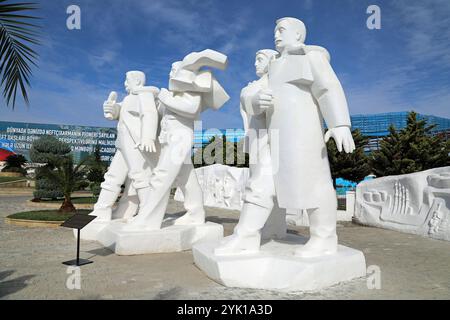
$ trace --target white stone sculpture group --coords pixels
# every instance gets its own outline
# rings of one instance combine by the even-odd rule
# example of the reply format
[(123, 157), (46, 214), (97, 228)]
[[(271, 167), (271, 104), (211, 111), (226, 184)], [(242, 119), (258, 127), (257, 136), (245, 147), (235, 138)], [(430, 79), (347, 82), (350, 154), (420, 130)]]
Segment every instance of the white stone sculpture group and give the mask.
[[(193, 143), (193, 123), (206, 108), (219, 109), (229, 98), (209, 68), (226, 69), (228, 57), (211, 49), (192, 53), (172, 65), (168, 90), (145, 86), (145, 75), (139, 71), (128, 72), (125, 84), (128, 94), (121, 103), (116, 102), (117, 94), (112, 92), (104, 105), (105, 117), (118, 121), (117, 152), (105, 177), (100, 196), (92, 214), (99, 217), (81, 233), (85, 239), (97, 239), (120, 254), (131, 254), (180, 250), (192, 248), (196, 265), (210, 277), (225, 285), (286, 290), (315, 289), (365, 275), (365, 262), (363, 254), (359, 251), (338, 245), (336, 230), (337, 201), (332, 181), (325, 143), (333, 137), (339, 151), (352, 152), (355, 148), (350, 129), (350, 119), (344, 91), (330, 64), (330, 55), (323, 47), (305, 45), (306, 31), (304, 23), (295, 18), (282, 18), (277, 21), (274, 33), (276, 50), (266, 49), (257, 51), (255, 65), (258, 79), (242, 89), (240, 110), (246, 132), (246, 148), (250, 155), (249, 177), (243, 197), (243, 205), (239, 221), (232, 235), (222, 239), (223, 231), (220, 225), (205, 222), (202, 191), (191, 161), (191, 151)], [(311, 238), (306, 242), (301, 236), (287, 235), (285, 217), (286, 209), (306, 210), (309, 216)], [(161, 229), (171, 188), (175, 183), (182, 190), (187, 214)], [(111, 211), (124, 183), (127, 187), (116, 214)], [(324, 120), (328, 128), (325, 134)]]
[[(125, 86), (128, 94), (121, 103), (116, 103), (117, 94), (113, 91), (103, 106), (105, 117), (118, 121), (117, 151), (102, 183), (99, 198), (91, 214), (99, 217), (95, 221), (82, 230), (81, 237), (88, 240), (98, 240), (119, 254), (132, 254), (186, 250), (199, 238), (214, 239), (222, 237), (223, 230), (221, 226), (205, 223), (205, 216), (202, 191), (196, 176), (191, 159), (194, 121), (198, 119), (201, 112), (208, 108), (220, 109), (229, 97), (210, 71), (201, 69), (207, 67), (225, 69), (227, 65), (227, 56), (209, 49), (201, 52), (193, 52), (180, 61), (173, 63), (169, 78), (169, 90), (145, 86), (145, 74), (139, 71), (127, 72)], [(173, 227), (168, 229), (162, 237), (160, 233), (150, 231), (160, 231), (169, 199), (171, 188), (175, 184), (184, 190), (186, 214), (172, 223)], [(124, 201), (129, 201), (128, 208), (113, 213), (112, 208), (124, 183), (128, 184)], [(138, 207), (129, 197), (137, 193)], [(161, 245), (161, 239), (165, 239), (170, 245)]]

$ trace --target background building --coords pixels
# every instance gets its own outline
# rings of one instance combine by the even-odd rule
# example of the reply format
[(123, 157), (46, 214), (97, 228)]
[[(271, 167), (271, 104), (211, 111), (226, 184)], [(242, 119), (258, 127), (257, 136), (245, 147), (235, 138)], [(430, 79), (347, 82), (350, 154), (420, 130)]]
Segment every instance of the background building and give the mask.
[[(398, 131), (406, 127), (409, 112), (404, 112), (398, 112), (374, 114), (363, 114), (351, 116), (352, 129), (359, 129), (363, 135), (369, 137), (368, 151), (372, 151), (379, 148), (379, 141), (385, 136), (389, 134), (389, 127), (392, 123)], [(225, 135), (228, 142), (237, 142), (244, 137), (244, 131), (241, 129), (235, 129), (219, 130), (209, 130), (195, 133), (194, 144), (195, 148), (199, 147), (208, 143), (213, 136), (220, 136)], [(431, 115), (417, 114), (418, 119), (426, 119), (428, 125), (436, 124), (436, 127), (431, 131), (435, 134), (441, 133), (446, 135), (448, 138), (450, 135), (450, 119)]]
[[(100, 146), (103, 161), (110, 162), (115, 152), (116, 128), (93, 127), (66, 125), (7, 122), (0, 121), (0, 158), (4, 158), (13, 153), (23, 154), (29, 160), (29, 150), (33, 141), (43, 135), (51, 135), (71, 145), (75, 160), (77, 163), (87, 155), (93, 152), (97, 144)], [(389, 134), (388, 128), (392, 124), (398, 129), (403, 129), (406, 125), (409, 112), (395, 112), (388, 113), (365, 115), (351, 115), (352, 128), (360, 130), (362, 134), (370, 138), (367, 151), (372, 151), (378, 149), (380, 139)], [(228, 142), (239, 142), (244, 136), (244, 131), (240, 129), (209, 129), (194, 132), (194, 149), (206, 145), (214, 136), (225, 137)], [(418, 119), (426, 119), (428, 124), (434, 124), (438, 125), (433, 130), (434, 134), (442, 133), (450, 137), (450, 119), (429, 115), (418, 114)]]
[(71, 146), (75, 162), (78, 162), (89, 154), (93, 152), (97, 144), (100, 146), (102, 161), (110, 161), (115, 152), (116, 129), (110, 128), (92, 127), (68, 125), (43, 124), (12, 122), (6, 122), (0, 121), (0, 154), (15, 153), (24, 155), (29, 161), (29, 151), (33, 141), (44, 135), (56, 136), (59, 140), (67, 143)]
[(194, 132), (194, 149), (199, 148), (209, 143), (212, 138), (216, 136), (222, 137), (225, 136), (227, 142), (238, 142), (244, 137), (245, 133), (243, 129), (210, 129), (208, 130), (204, 130), (200, 132), (198, 131)]
[[(364, 115), (351, 115), (352, 129), (359, 129), (363, 135), (370, 138), (367, 151), (377, 150), (379, 147), (379, 142), (383, 137), (389, 134), (388, 128), (392, 123), (397, 130), (402, 129), (406, 127), (409, 112), (393, 112), (391, 113), (372, 114)], [(442, 133), (449, 137), (450, 135), (450, 119), (429, 115), (417, 114), (418, 119), (426, 119), (428, 125), (435, 124), (437, 126), (431, 131), (435, 134)]]

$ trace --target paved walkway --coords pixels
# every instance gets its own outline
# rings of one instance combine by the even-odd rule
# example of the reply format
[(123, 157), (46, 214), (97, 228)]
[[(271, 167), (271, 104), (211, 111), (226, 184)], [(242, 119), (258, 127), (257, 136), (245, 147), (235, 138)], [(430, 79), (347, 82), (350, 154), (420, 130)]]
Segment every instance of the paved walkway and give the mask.
[[(83, 267), (81, 277), (81, 290), (70, 290), (66, 288), (67, 268), (60, 263), (73, 257), (75, 249), (75, 243), (71, 230), (63, 228), (51, 229), (19, 227), (5, 224), (3, 218), (12, 213), (29, 209), (26, 203), (30, 196), (20, 195), (0, 195), (0, 299), (205, 299), (413, 299), (450, 299), (450, 243), (392, 231), (358, 226), (350, 223), (340, 224), (338, 228), (340, 243), (364, 251), (368, 265), (378, 265), (381, 270), (381, 289), (368, 290), (366, 279), (360, 279), (312, 293), (282, 293), (260, 290), (226, 288), (207, 278), (193, 263), (191, 252), (134, 256), (117, 256), (95, 242), (82, 242), (82, 257), (91, 259), (95, 263)], [(238, 212), (208, 208), (208, 220), (224, 224), (226, 235), (230, 234), (238, 218)], [(181, 212), (182, 208), (179, 203), (170, 202), (169, 213)], [(307, 235), (307, 228), (292, 228), (291, 232)]]

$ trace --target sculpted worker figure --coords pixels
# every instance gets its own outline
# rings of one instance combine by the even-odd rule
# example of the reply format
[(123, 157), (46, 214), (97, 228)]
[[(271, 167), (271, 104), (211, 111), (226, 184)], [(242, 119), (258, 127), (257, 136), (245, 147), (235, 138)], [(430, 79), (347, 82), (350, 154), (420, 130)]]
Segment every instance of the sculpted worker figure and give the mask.
[(254, 209), (253, 203), (272, 212), (270, 217), (267, 221), (262, 233), (263, 238), (284, 237), (286, 233), (287, 228), (285, 220), (285, 215), (279, 207), (274, 196), (275, 188), (273, 180), (273, 170), (271, 162), (271, 158), (266, 113), (255, 113), (252, 106), (252, 99), (261, 92), (267, 91), (269, 86), (268, 70), (270, 62), (278, 55), (277, 51), (269, 49), (260, 50), (256, 53), (255, 62), (256, 75), (261, 79), (252, 82), (246, 87), (242, 89), (240, 99), (240, 107), (246, 133), (246, 139), (244, 145), (244, 151), (249, 153), (250, 159), (250, 173), (244, 196), (244, 212)]
[(116, 145), (117, 151), (105, 176), (105, 180), (101, 185), (102, 190), (91, 214), (99, 217), (95, 221), (111, 221), (112, 208), (121, 191), (121, 186), (129, 178), (132, 187), (136, 192), (141, 204), (149, 195), (149, 179), (152, 167), (156, 165), (156, 160), (152, 154), (156, 152), (156, 138), (158, 126), (158, 113), (155, 102), (155, 98), (159, 90), (154, 87), (145, 87), (146, 78), (144, 73), (140, 71), (131, 71), (126, 73), (125, 88), (128, 94), (121, 103), (117, 103), (117, 93), (113, 91), (103, 105), (105, 117), (110, 120), (118, 120)]
[[(280, 207), (287, 209), (306, 209), (309, 215), (310, 229), (310, 238), (306, 245), (299, 247), (296, 254), (301, 257), (312, 257), (335, 253), (337, 249), (336, 223), (337, 203), (336, 195), (332, 182), (326, 147), (326, 143), (332, 136), (339, 151), (352, 152), (355, 148), (350, 129), (351, 124), (346, 99), (341, 85), (330, 64), (330, 56), (324, 48), (305, 45), (306, 29), (302, 21), (295, 18), (282, 18), (277, 21), (275, 31), (275, 43), (279, 56), (270, 63), (268, 75), (268, 89), (262, 89), (252, 96), (249, 112), (255, 115), (265, 114), (269, 131), (270, 157), (273, 174), (264, 176), (268, 185), (273, 182), (274, 188), (272, 196), (276, 198)], [(242, 210), (240, 219), (233, 236), (225, 238), (224, 242), (216, 249), (215, 254), (251, 253), (259, 250), (262, 229), (271, 213), (268, 207), (246, 195), (246, 203)], [(329, 129), (324, 136), (323, 120)]]
[(161, 147), (161, 155), (150, 179), (151, 193), (137, 216), (129, 221), (123, 230), (151, 230), (160, 229), (167, 206), (171, 187), (176, 182), (181, 187), (186, 199), (192, 199), (191, 203), (184, 205), (189, 210), (185, 215), (177, 220), (174, 224), (203, 224), (205, 220), (205, 212), (203, 206), (203, 193), (199, 184), (191, 159), (193, 140), (194, 121), (198, 119), (201, 112), (208, 108), (219, 109), (230, 98), (214, 77), (210, 70), (199, 70), (203, 67), (210, 67), (225, 69), (227, 65), (227, 57), (219, 52), (207, 49), (201, 52), (194, 52), (188, 55), (181, 61), (174, 63), (170, 74), (169, 89), (162, 89), (158, 97), (162, 114), (160, 139)]

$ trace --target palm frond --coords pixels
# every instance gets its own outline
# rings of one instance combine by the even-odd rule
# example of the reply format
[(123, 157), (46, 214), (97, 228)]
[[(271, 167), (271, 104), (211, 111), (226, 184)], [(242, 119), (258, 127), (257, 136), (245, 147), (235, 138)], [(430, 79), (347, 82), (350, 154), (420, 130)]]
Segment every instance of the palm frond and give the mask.
[(29, 104), (27, 89), (30, 85), (30, 78), (32, 74), (31, 65), (36, 66), (36, 61), (39, 55), (29, 45), (39, 45), (38, 39), (39, 35), (38, 30), (39, 26), (31, 22), (40, 18), (22, 12), (26, 11), (37, 10), (35, 3), (23, 2), (25, 3), (6, 3), (8, 0), (0, 0), (0, 70), (1, 80), (0, 85), (3, 89), (3, 96), (6, 101), (6, 104), (14, 109), (16, 101), (17, 92), (19, 89), (25, 102)]

